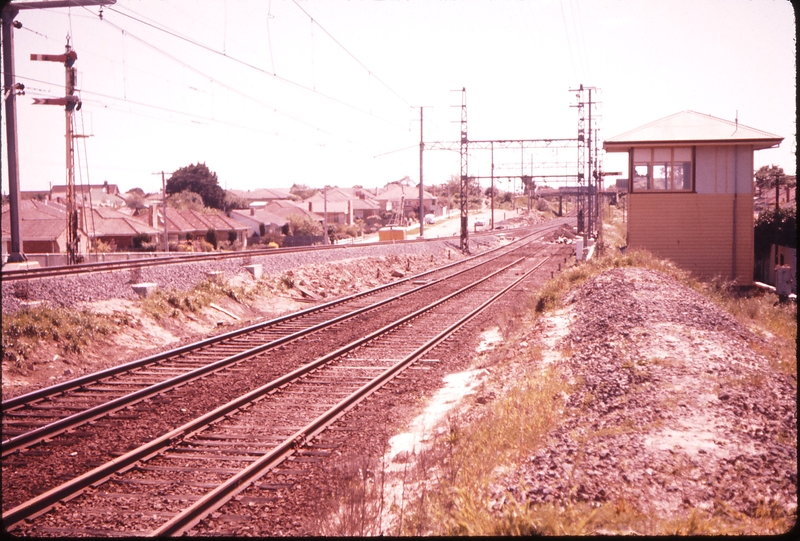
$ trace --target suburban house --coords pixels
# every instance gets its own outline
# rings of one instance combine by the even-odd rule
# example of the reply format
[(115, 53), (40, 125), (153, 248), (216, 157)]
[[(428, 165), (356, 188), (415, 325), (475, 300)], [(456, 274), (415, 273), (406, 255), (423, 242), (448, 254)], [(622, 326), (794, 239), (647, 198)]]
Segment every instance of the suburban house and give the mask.
[(315, 214), (322, 221), (327, 214), (327, 224), (342, 224), (349, 225), (353, 224), (353, 207), (351, 198), (343, 198), (336, 195), (334, 190), (328, 190), (327, 199), (322, 193), (318, 193), (302, 201), (307, 205), (308, 211)]
[(319, 221), (318, 216), (307, 211), (301, 206), (286, 200), (279, 200), (266, 203), (253, 203), (248, 210), (232, 210), (230, 216), (234, 220), (248, 227), (248, 236), (261, 235), (261, 227), (263, 223), (265, 233), (281, 233), (281, 228), (288, 222), (290, 214), (314, 221)]
[(628, 249), (645, 249), (660, 257), (669, 259), (703, 279), (708, 279), (718, 276), (725, 280), (734, 280), (741, 285), (751, 285), (753, 281), (754, 259), (753, 200), (754, 151), (778, 146), (784, 138), (763, 131), (694, 111), (682, 111), (603, 141), (606, 152), (627, 152), (629, 165), (627, 243)]
[[(385, 189), (376, 190), (375, 200), (380, 204), (381, 212), (396, 213), (401, 213), (404, 218), (410, 215), (416, 216), (419, 205), (419, 186), (414, 187), (406, 186), (396, 182), (393, 182), (386, 185)], [(428, 192), (423, 191), (423, 215), (429, 213), (433, 213), (436, 202), (436, 198)]]
[(82, 228), (86, 230), (91, 241), (99, 240), (108, 245), (115, 246), (115, 251), (131, 251), (134, 247), (134, 238), (146, 235), (152, 239), (148, 242), (163, 242), (163, 229), (159, 230), (136, 218), (111, 208), (103, 207), (95, 207), (80, 212), (80, 221)]
[[(226, 216), (220, 211), (209, 211), (179, 210), (168, 206), (166, 212), (168, 236), (169, 242), (181, 242), (189, 240), (204, 239), (208, 230), (215, 230), (219, 241), (226, 241), (230, 239), (241, 244), (243, 248), (247, 246), (247, 239), (248, 227)], [(161, 207), (149, 206), (147, 213), (148, 226), (164, 231), (164, 219)]]
[[(126, 205), (126, 200), (121, 194), (116, 184), (109, 184), (107, 181), (102, 184), (91, 185), (74, 185), (74, 191), (76, 204), (90, 205), (93, 207), (107, 207), (118, 208)], [(54, 185), (50, 191), (50, 200), (57, 201), (63, 203), (67, 201), (67, 185)]]
[[(19, 207), (20, 225), (20, 234), (22, 241), (22, 252), (27, 253), (61, 253), (67, 251), (67, 214), (64, 206), (56, 202), (45, 200), (30, 200), (22, 199)], [(3, 253), (10, 253), (11, 237), (11, 231), (10, 210), (8, 205), (4, 205), (2, 209), (2, 245)], [(87, 253), (88, 242), (86, 232), (79, 226), (79, 234), (78, 253)]]
[(264, 188), (260, 189), (243, 191), (245, 190), (230, 190), (232, 193), (245, 199), (249, 202), (267, 202), (279, 200), (290, 199), (294, 197), (288, 190), (278, 189), (269, 189)]

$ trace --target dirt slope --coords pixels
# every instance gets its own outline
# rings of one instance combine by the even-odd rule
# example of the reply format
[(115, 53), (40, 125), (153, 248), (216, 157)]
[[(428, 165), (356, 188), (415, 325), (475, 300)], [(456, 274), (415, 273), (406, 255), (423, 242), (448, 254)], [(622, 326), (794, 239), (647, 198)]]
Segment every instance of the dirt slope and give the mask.
[(596, 276), (567, 296), (567, 308), (542, 319), (529, 337), (543, 345), (545, 362), (556, 362), (575, 386), (564, 402), (565, 420), (546, 446), (496, 485), (497, 502), (508, 489), (519, 502), (600, 502), (625, 500), (655, 517), (681, 516), (696, 508), (723, 513), (792, 513), (797, 507), (797, 376), (781, 370), (777, 360), (765, 358), (754, 349), (766, 343), (712, 303), (668, 276), (642, 268), (615, 269)]

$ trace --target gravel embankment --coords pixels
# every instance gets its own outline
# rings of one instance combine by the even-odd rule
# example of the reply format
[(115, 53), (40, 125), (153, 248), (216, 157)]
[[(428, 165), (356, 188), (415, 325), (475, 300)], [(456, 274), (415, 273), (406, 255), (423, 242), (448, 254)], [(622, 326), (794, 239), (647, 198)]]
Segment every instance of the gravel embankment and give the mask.
[[(751, 347), (765, 342), (714, 304), (666, 275), (642, 269), (614, 269), (595, 277), (566, 297), (567, 307), (558, 317), (570, 319), (569, 332), (559, 345), (571, 354), (557, 363), (576, 385), (565, 404), (565, 420), (546, 445), (504, 482), (517, 499), (535, 504), (626, 500), (651, 516), (664, 518), (700, 509), (716, 513), (736, 512), (752, 518), (770, 509), (793, 514), (797, 504), (797, 376), (776, 367), (777, 360), (768, 359)], [(549, 326), (545, 318), (540, 333)]]
[[(301, 266), (367, 257), (404, 256), (408, 255), (421, 256), (441, 255), (445, 250), (457, 250), (457, 239), (444, 239), (435, 241), (424, 241), (411, 243), (350, 245), (343, 249), (327, 250), (313, 250), (283, 254), (279, 253), (259, 256), (243, 253), (243, 257), (218, 261), (194, 262), (129, 270), (122, 270), (91, 274), (10, 282), (2, 282), (2, 313), (12, 313), (19, 309), (22, 302), (44, 301), (57, 306), (72, 307), (81, 302), (92, 302), (110, 299), (132, 299), (137, 297), (131, 286), (135, 283), (148, 282), (156, 283), (160, 289), (188, 290), (207, 277), (207, 272), (222, 271), (227, 279), (244, 272), (243, 265), (262, 264), (264, 276), (278, 275)], [(480, 242), (488, 242), (495, 237), (485, 237)]]

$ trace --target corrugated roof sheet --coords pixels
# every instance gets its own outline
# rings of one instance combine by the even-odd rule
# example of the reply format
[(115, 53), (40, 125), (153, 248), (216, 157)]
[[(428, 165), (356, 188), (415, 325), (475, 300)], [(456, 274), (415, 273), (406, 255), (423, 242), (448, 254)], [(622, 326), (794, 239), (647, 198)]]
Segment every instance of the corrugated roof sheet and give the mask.
[(605, 140), (604, 150), (627, 150), (626, 146), (650, 143), (658, 144), (679, 142), (684, 143), (751, 143), (757, 149), (769, 148), (780, 144), (782, 137), (734, 122), (687, 110), (666, 117)]

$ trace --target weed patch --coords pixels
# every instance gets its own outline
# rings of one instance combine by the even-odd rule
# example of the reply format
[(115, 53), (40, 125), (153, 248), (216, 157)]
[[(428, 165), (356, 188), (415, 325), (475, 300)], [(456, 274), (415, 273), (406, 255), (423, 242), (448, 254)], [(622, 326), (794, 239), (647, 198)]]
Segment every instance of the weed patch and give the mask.
[(24, 308), (12, 314), (4, 314), (2, 324), (2, 349), (3, 359), (11, 362), (16, 368), (24, 368), (25, 363), (42, 343), (49, 342), (57, 344), (63, 353), (80, 353), (89, 342), (112, 334), (121, 326), (128, 326), (133, 324), (127, 315), (111, 315), (95, 314), (84, 311), (76, 311), (63, 308), (37, 307), (35, 308)]
[(158, 290), (148, 297), (141, 300), (142, 310), (158, 320), (166, 316), (175, 317), (182, 312), (197, 312), (212, 303), (227, 296), (232, 299), (242, 303), (256, 296), (257, 286), (248, 288), (244, 287), (233, 287), (225, 283), (220, 284), (212, 280), (208, 279), (200, 282), (189, 291), (173, 290)]

